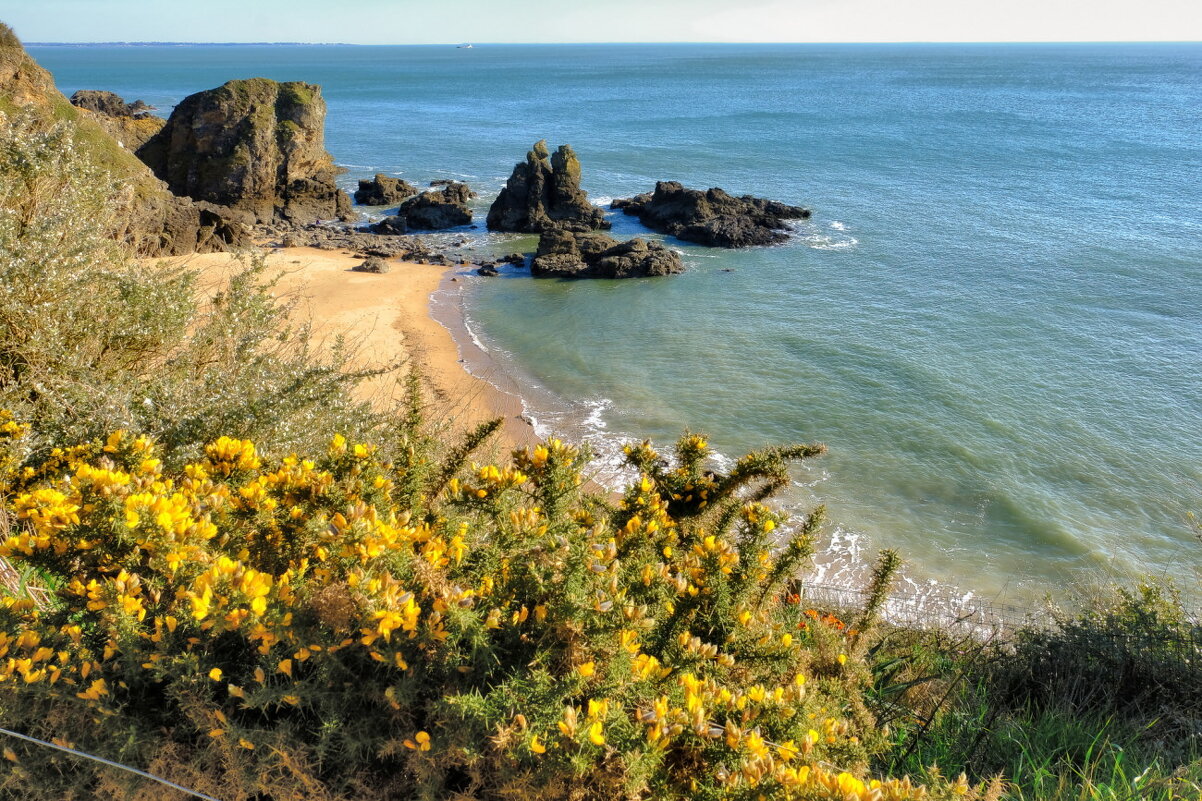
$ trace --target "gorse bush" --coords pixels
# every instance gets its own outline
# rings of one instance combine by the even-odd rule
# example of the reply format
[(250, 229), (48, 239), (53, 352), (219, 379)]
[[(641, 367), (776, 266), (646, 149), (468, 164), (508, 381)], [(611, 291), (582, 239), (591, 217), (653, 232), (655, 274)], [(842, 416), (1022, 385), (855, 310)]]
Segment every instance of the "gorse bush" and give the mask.
[[(477, 465), (499, 420), (456, 437), (426, 418), (420, 377), (410, 372), (399, 409), (374, 409), (354, 398), (360, 379), (346, 347), (316, 348), (277, 299), (261, 258), (250, 256), (222, 290), (205, 298), (194, 272), (135, 260), (120, 243), (130, 190), (93, 162), (71, 128), (0, 115), (0, 567), (0, 725), (142, 769), (227, 801), (306, 799), (840, 799), (999, 798), (1004, 786), (946, 779), (931, 763), (983, 782), (1005, 771), (1012, 798), (1182, 798), (1199, 786), (1197, 765), (1187, 766), (1199, 730), (1196, 632), (1175, 599), (1147, 590), (1025, 632), (999, 649), (875, 625), (900, 559), (883, 551), (861, 609), (842, 618), (807, 606), (798, 577), (810, 563), (824, 511), (789, 521), (766, 505), (788, 481), (787, 464), (822, 454), (821, 446), (768, 449), (715, 473), (704, 437), (686, 433), (667, 459), (645, 442), (626, 451), (638, 480), (612, 497), (582, 482), (587, 453), (555, 440)], [(131, 774), (14, 740), (0, 742), (0, 797), (36, 801), (106, 797), (158, 801), (171, 793)]]
[[(809, 553), (818, 515), (802, 521), (780, 542), (782, 518), (758, 500), (783, 477), (786, 462), (816, 449), (771, 451), (747, 457), (724, 476), (702, 470), (707, 444), (694, 434), (681, 439), (673, 469), (645, 445), (629, 453), (643, 475), (615, 504), (580, 490), (583, 454), (557, 440), (519, 452), (506, 465), (466, 465), (468, 447), (453, 450), (449, 464), (422, 458), (388, 462), (375, 447), (336, 435), (319, 455), (265, 461), (250, 441), (222, 438), (206, 445), (203, 458), (170, 471), (151, 439), (123, 432), (39, 457), (25, 426), (4, 421), (0, 490), (16, 526), (0, 553), (37, 571), (56, 591), (48, 604), (9, 597), (0, 609), (1, 712), (10, 725), (156, 771), (219, 798), (785, 798), (890, 799), (976, 795), (976, 789), (937, 777), (929, 787), (867, 777), (868, 759), (885, 744), (861, 698), (869, 678), (854, 637), (807, 614), (787, 590), (796, 569)], [(0, 784), (11, 795), (49, 799), (136, 792), (121, 775), (63, 764), (65, 757), (12, 747), (16, 763)]]
[(193, 271), (135, 260), (116, 240), (124, 187), (80, 152), (68, 125), (45, 125), (29, 115), (0, 120), (0, 404), (36, 427), (45, 442), (81, 442), (124, 427), (146, 432), (180, 457), (197, 456), (199, 445), (223, 435), (255, 438), (280, 449), (316, 447), (328, 428), (387, 437), (385, 419), (354, 399), (347, 390), (360, 376), (346, 369), (347, 353), (338, 349), (318, 352), (309, 347), (306, 328), (289, 323), (289, 308), (271, 297), (271, 281), (260, 259), (250, 257), (225, 289), (204, 301)]

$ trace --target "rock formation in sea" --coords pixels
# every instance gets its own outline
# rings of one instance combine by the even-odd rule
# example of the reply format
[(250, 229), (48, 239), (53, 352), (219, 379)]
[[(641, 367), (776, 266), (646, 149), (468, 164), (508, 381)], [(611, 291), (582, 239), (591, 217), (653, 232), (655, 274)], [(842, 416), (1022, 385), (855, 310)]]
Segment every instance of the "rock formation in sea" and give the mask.
[(808, 209), (750, 196), (734, 197), (717, 187), (704, 191), (686, 188), (676, 181), (658, 182), (653, 193), (645, 193), (630, 199), (614, 201), (610, 207), (638, 217), (643, 224), (652, 229), (688, 241), (710, 246), (730, 248), (778, 244), (788, 240), (786, 220), (807, 218), (811, 215)]
[(324, 147), (324, 123), (326, 106), (319, 86), (300, 82), (279, 83), (263, 78), (230, 81), (220, 87), (190, 95), (176, 106), (163, 129), (138, 151), (138, 155), (175, 194), (247, 211), (261, 224), (277, 219), (296, 224), (353, 217), (349, 197), (334, 184), (338, 169)]
[(72, 138), (82, 154), (91, 162), (103, 168), (126, 188), (125, 197), (114, 199), (124, 207), (116, 210), (125, 223), (121, 231), (114, 232), (142, 255), (158, 256), (231, 249), (250, 243), (249, 219), (239, 212), (173, 195), (127, 147), (123, 147), (103, 126), (99, 114), (76, 108), (55, 88), (52, 76), (26, 53), (19, 40), (8, 26), (0, 23), (0, 128), (4, 125), (4, 112), (28, 113), (49, 124), (60, 122), (70, 127)]
[(680, 255), (659, 243), (638, 238), (621, 242), (601, 232), (582, 232), (566, 226), (549, 227), (542, 232), (537, 252), (531, 263), (531, 275), (536, 277), (589, 278), (627, 278), (670, 275), (684, 272)]
[(442, 230), (472, 223), (472, 213), (467, 201), (475, 195), (465, 183), (450, 182), (442, 185), (442, 189), (430, 189), (403, 202), (398, 209), (397, 213), (370, 227), (373, 232), (384, 234), (403, 234), (416, 230)]
[(143, 117), (148, 115), (153, 108), (140, 100), (128, 104), (118, 95), (112, 92), (100, 90), (78, 90), (71, 96), (70, 101), (74, 106), (107, 116), (114, 117)]
[(488, 230), (528, 233), (539, 233), (556, 224), (568, 224), (579, 230), (597, 230), (611, 227), (602, 210), (589, 203), (586, 193), (580, 188), (581, 168), (580, 161), (569, 145), (561, 145), (553, 155), (549, 153), (545, 140), (540, 140), (528, 153), (525, 161), (517, 164), (503, 189), (488, 211), (487, 224)]
[(377, 174), (370, 180), (359, 180), (358, 188), (354, 195), (355, 202), (367, 206), (380, 206), (397, 204), (412, 196), (417, 194), (419, 190), (402, 179), (394, 178), (381, 174)]
[(161, 130), (167, 121), (150, 113), (151, 107), (140, 100), (128, 104), (119, 96), (112, 92), (97, 90), (79, 90), (71, 96), (70, 101), (74, 106), (87, 112), (103, 129), (126, 149), (134, 153), (146, 142)]

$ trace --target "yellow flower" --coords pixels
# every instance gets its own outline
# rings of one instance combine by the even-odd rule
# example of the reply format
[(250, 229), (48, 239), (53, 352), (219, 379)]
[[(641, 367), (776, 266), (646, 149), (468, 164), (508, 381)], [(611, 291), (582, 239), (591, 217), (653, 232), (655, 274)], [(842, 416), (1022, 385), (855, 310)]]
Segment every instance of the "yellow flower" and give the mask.
[(531, 737), (529, 745), (531, 751), (536, 754), (544, 754), (547, 749), (541, 742), (537, 734), (536, 734)]
[(424, 731), (417, 732), (412, 740), (407, 739), (403, 742), (404, 746), (413, 750), (421, 751), (425, 752), (431, 750), (430, 735)]
[(192, 614), (195, 620), (202, 620), (209, 614), (212, 597), (211, 591), (207, 586), (201, 596), (191, 595), (189, 599), (193, 609)]
[(604, 745), (606, 741), (603, 733), (601, 720), (598, 720), (589, 726), (587, 731), (589, 740), (595, 745), (600, 746)]
[(592, 677), (595, 673), (595, 662), (590, 661), (585, 663), (584, 663), (577, 667), (577, 672), (580, 676), (585, 678)]
[(208, 674), (210, 678), (214, 681), (220, 681), (223, 674), (221, 669), (214, 667)]

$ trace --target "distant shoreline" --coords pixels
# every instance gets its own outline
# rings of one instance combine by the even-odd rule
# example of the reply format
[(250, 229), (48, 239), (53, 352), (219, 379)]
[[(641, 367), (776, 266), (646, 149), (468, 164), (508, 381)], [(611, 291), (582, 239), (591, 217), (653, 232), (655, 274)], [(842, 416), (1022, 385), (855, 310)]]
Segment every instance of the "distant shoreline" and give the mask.
[[(1202, 40), (1045, 41), (923, 41), (917, 40), (897, 42), (710, 42), (697, 41), (639, 42), (474, 42), (473, 47), (601, 47), (623, 46), (683, 47), (694, 46), (721, 47), (758, 46), (773, 47), (888, 47), (1027, 46), (1039, 46), (1156, 45), (1202, 45)], [(359, 47), (365, 48), (378, 47), (460, 48), (461, 42), (424, 43), (280, 42), (185, 42), (163, 41), (107, 41), (103, 42), (24, 42), (25, 47), (52, 47), (75, 48), (104, 47)]]
[(203, 47), (288, 46), (296, 47), (347, 46), (351, 47), (370, 46), (352, 43), (332, 42), (317, 43), (313, 42), (181, 42), (159, 41), (133, 42), (111, 41), (113, 42), (32, 42), (24, 43), (24, 47), (78, 47), (82, 48), (91, 47)]

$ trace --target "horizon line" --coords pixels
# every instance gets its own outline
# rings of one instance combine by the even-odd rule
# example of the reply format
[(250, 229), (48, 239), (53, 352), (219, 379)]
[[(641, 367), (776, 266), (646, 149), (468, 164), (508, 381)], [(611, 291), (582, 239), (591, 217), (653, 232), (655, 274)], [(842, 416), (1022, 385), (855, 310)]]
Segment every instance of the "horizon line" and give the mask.
[(1200, 39), (1096, 40), (1067, 40), (1017, 39), (1013, 40), (873, 40), (849, 41), (654, 41), (521, 42), (408, 42), (386, 43), (273, 41), (170, 41), (166, 40), (52, 41), (38, 41), (22, 42), (25, 46), (294, 46), (397, 47), (455, 47), (463, 49), (462, 45), (470, 44), (471, 48), (499, 46), (530, 46), (647, 45), (663, 46), (682, 45), (706, 45), (715, 46), (748, 45), (902, 45), (1055, 44), (1059, 45), (1118, 44), (1202, 44)]

